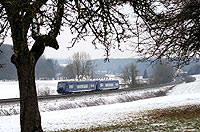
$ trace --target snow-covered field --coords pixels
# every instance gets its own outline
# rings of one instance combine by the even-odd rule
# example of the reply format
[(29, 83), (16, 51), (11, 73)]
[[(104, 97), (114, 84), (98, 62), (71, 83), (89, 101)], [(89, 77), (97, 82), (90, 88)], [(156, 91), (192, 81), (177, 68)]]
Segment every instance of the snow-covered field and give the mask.
[[(13, 98), (19, 98), (19, 92), (18, 81), (13, 81), (9, 82), (7, 81), (3, 82), (5, 81), (0, 81), (0, 99)], [(41, 90), (50, 89), (51, 94), (57, 94), (56, 90), (57, 86), (57, 82), (62, 80), (37, 80), (36, 83), (37, 91), (39, 92)]]
[[(141, 112), (154, 109), (164, 108), (194, 104), (200, 104), (200, 75), (196, 76), (196, 81), (191, 83), (185, 83), (175, 86), (172, 90), (168, 92), (167, 96), (152, 98), (148, 98), (149, 95), (156, 92), (159, 89), (165, 89), (168, 87), (157, 88), (149, 90), (133, 92), (126, 92), (115, 94), (103, 95), (82, 97), (78, 98), (73, 98), (51, 101), (40, 101), (40, 108), (42, 119), (42, 126), (45, 131), (54, 130), (66, 129), (77, 128), (84, 128), (101, 125), (105, 125), (122, 122), (128, 119), (131, 119), (130, 116), (137, 117), (141, 115)], [(9, 116), (0, 116), (0, 132), (20, 132), (19, 118), (19, 114), (15, 115)], [(6, 89), (17, 87), (17, 82), (9, 82), (6, 86), (4, 82), (0, 82), (0, 91), (9, 91), (3, 93), (9, 93), (10, 90)], [(0, 110), (7, 109), (14, 109), (18, 110), (19, 105), (14, 106), (1, 106)], [(145, 99), (135, 101), (131, 101), (131, 98), (141, 97), (146, 96)], [(93, 106), (87, 107), (89, 103), (99, 102), (97, 101), (101, 100), (97, 106)], [(54, 84), (52, 80), (48, 87), (52, 86), (53, 89)], [(9, 96), (4, 95), (4, 98), (14, 97), (9, 94)], [(13, 91), (17, 92), (16, 90), (12, 90), (12, 95), (17, 95)], [(123, 102), (124, 98), (131, 102)], [(3, 90), (1, 86), (5, 86)], [(43, 82), (41, 85), (37, 85), (42, 87)]]

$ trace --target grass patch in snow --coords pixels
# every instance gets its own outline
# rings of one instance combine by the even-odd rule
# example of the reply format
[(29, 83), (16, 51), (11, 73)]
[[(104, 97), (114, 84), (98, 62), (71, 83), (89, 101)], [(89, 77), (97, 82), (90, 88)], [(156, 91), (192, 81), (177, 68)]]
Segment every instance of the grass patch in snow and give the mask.
[(88, 129), (82, 128), (84, 129), (78, 129), (68, 130), (56, 131), (59, 132), (129, 132), (133, 131), (142, 132), (156, 131), (163, 132), (169, 132), (174, 131), (181, 132), (179, 131), (195, 132), (200, 131), (200, 105), (187, 105), (189, 106), (176, 107), (164, 109), (159, 109), (148, 111), (142, 114), (142, 116), (135, 118), (131, 118), (131, 115), (129, 116), (130, 118), (125, 120), (120, 123), (115, 124), (106, 126), (96, 126), (98, 127), (93, 126)]

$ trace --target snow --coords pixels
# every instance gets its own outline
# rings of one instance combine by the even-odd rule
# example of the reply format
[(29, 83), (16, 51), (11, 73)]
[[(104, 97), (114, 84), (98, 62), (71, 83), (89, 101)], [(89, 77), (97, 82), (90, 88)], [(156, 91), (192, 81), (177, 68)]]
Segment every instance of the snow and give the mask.
[[(19, 98), (19, 92), (18, 81), (0, 81), (0, 99), (13, 98)], [(43, 90), (48, 88), (49, 89), (50, 89), (51, 94), (57, 94), (56, 90), (57, 86), (57, 82), (62, 80), (37, 80), (36, 83), (37, 91)]]
[(11, 98), (18, 98), (19, 97), (19, 93), (18, 82), (17, 81), (14, 81), (10, 82), (0, 82), (0, 92), (1, 90), (0, 95), (0, 99)]
[(177, 86), (171, 91), (167, 94), (171, 96), (175, 95), (190, 94), (196, 93), (200, 93), (200, 75), (195, 75), (193, 76), (197, 79), (196, 80), (195, 82), (188, 83), (184, 83)]
[[(44, 120), (42, 120), (42, 124), (44, 127), (45, 125), (44, 130), (57, 130), (65, 128), (71, 129), (74, 128), (86, 128), (92, 126), (105, 125), (112, 124), (114, 120), (114, 122), (118, 122), (125, 120), (130, 116), (128, 115), (133, 115), (134, 112), (136, 117), (140, 111), (141, 112), (147, 110), (177, 106), (177, 102), (179, 104), (178, 106), (186, 105), (191, 104), (195, 104), (199, 103), (200, 99), (200, 94), (195, 94), (191, 99), (191, 96), (186, 96), (180, 95), (182, 96), (174, 97), (169, 99), (168, 97), (161, 97), (155, 98), (136, 101), (124, 103), (119, 103), (115, 104), (98, 106), (92, 107), (80, 108), (76, 109), (72, 109), (61, 111), (57, 111), (46, 113), (42, 113), (42, 116)], [(51, 117), (48, 117), (50, 113)], [(55, 127), (56, 124), (56, 129)]]
[[(86, 106), (79, 108), (75, 107), (69, 108), (62, 110), (54, 109), (53, 111), (49, 109), (55, 104), (56, 107), (60, 107), (67, 104), (64, 104), (64, 99), (61, 103), (55, 103), (61, 101), (47, 102), (41, 102), (40, 105), (43, 129), (46, 131), (50, 131), (63, 129), (82, 128), (87, 128), (92, 126), (105, 125), (122, 122), (128, 119), (131, 119), (130, 116), (137, 117), (141, 115), (141, 113), (149, 110), (156, 109), (172, 107), (188, 105), (196, 104), (200, 104), (200, 75), (196, 75), (196, 82), (186, 83), (180, 84), (174, 87), (166, 96), (153, 98), (144, 99), (135, 101), (116, 103), (117, 97), (122, 96), (124, 97), (126, 94), (130, 96), (134, 96), (138, 95), (143, 96), (147, 94), (141, 94), (146, 92), (140, 92), (125, 93), (118, 95), (108, 95), (110, 96), (103, 95), (96, 97), (91, 97), (91, 96), (80, 98), (74, 98), (66, 100), (68, 105), (70, 103), (75, 104), (79, 103), (83, 100), (91, 101), (95, 101), (99, 99), (103, 100), (108, 103), (106, 103), (103, 105), (94, 106), (86, 107)], [(0, 132), (20, 132), (19, 114), (15, 115), (9, 116), (0, 116)], [(8, 85), (2, 85), (3, 82), (1, 82), (0, 85), (8, 87), (13, 87)], [(14, 83), (10, 82), (10, 83), (14, 88)], [(52, 80), (52, 88), (54, 84)], [(44, 107), (48, 106), (48, 110)]]

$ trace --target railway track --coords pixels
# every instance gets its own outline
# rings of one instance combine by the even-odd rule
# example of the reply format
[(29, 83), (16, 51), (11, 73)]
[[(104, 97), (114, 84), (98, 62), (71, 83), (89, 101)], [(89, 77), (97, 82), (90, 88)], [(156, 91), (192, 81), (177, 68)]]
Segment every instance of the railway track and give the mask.
[[(166, 84), (156, 85), (147, 86), (131, 88), (126, 88), (114, 90), (109, 90), (97, 91), (87, 92), (75, 93), (63, 95), (54, 95), (42, 96), (38, 96), (38, 100), (40, 101), (41, 100), (49, 100), (65, 98), (78, 97), (89, 95), (102, 94), (116, 93), (125, 92), (140, 90), (155, 88), (156, 86), (156, 88), (160, 87), (169, 86), (171, 85), (173, 87), (178, 84), (182, 83), (184, 81), (179, 80), (177, 81), (171, 82)], [(0, 99), (0, 104), (15, 103), (19, 103), (20, 99), (21, 98), (9, 98), (7, 99)]]

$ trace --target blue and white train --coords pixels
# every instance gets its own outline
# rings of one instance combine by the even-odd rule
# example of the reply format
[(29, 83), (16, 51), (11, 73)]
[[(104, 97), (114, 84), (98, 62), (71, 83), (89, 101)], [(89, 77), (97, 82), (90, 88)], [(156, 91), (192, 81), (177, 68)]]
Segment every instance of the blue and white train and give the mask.
[(119, 81), (117, 80), (96, 80), (94, 81), (64, 81), (58, 82), (57, 88), (57, 92), (60, 94), (65, 94), (77, 92), (95, 91), (96, 91), (112, 89), (119, 89)]

